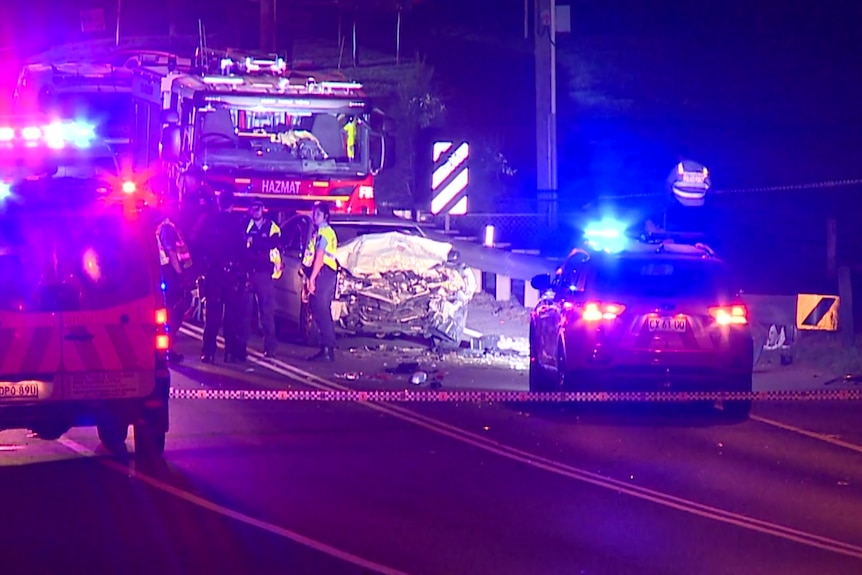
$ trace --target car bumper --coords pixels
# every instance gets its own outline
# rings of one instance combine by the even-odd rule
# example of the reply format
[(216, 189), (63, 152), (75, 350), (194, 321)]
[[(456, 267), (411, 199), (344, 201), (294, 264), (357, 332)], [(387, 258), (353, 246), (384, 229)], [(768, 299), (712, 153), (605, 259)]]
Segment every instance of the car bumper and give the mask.
[(159, 431), (169, 431), (168, 406), (170, 387), (170, 377), (158, 379), (153, 393), (147, 396), (133, 399), (40, 401), (0, 403), (0, 430), (17, 429), (32, 429), (47, 425), (67, 428), (93, 426), (106, 419), (131, 425), (145, 420)]

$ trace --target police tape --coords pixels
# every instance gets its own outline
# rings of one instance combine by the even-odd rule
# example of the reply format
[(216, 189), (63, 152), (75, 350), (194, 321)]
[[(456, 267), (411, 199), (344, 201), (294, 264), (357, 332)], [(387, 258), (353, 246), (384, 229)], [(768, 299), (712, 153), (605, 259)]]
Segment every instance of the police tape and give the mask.
[(862, 400), (862, 389), (757, 391), (752, 392), (557, 392), (442, 390), (323, 390), (267, 390), (170, 388), (171, 399), (292, 401), (382, 403), (444, 402), (453, 403), (512, 403), (627, 402), (689, 402), (712, 401), (833, 401)]

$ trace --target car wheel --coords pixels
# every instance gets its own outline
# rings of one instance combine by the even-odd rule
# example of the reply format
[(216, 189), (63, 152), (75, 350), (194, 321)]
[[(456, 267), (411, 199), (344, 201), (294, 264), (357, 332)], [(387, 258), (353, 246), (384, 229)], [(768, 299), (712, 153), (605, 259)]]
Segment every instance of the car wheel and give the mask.
[(309, 304), (302, 304), (299, 316), (299, 334), (301, 342), (308, 346), (315, 347), (320, 346), (320, 335), (311, 313)]
[(69, 431), (71, 427), (61, 424), (48, 424), (31, 429), (39, 439), (50, 441), (56, 440)]
[(735, 400), (733, 401), (725, 401), (723, 405), (724, 416), (732, 421), (740, 421), (747, 420), (749, 417), (752, 404), (752, 400)]
[(128, 435), (129, 425), (120, 423), (112, 420), (102, 422), (97, 425), (98, 436), (102, 444), (108, 452), (114, 455), (122, 455), (127, 453), (126, 442)]
[(529, 358), (529, 392), (539, 392), (548, 391), (550, 387), (550, 383), (548, 375), (546, 371), (541, 365), (538, 360), (538, 345), (535, 339), (534, 328), (532, 324), (530, 325), (529, 340), (530, 347)]
[(166, 432), (158, 430), (150, 424), (144, 423), (134, 425), (134, 435), (135, 453), (141, 457), (146, 458), (159, 458), (163, 456), (166, 446)]

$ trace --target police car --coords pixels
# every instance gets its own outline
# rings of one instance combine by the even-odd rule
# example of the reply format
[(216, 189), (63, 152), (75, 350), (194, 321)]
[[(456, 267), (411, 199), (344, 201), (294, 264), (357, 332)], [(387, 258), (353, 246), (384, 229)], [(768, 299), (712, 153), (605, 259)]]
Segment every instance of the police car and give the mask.
[[(637, 238), (629, 237), (621, 226), (608, 222), (586, 228), (584, 247), (573, 250), (553, 276), (544, 273), (531, 279), (531, 284), (542, 296), (530, 316), (530, 387), (532, 391), (657, 391), (748, 392), (752, 391), (753, 343), (747, 309), (734, 290), (728, 267), (707, 245), (681, 235), (654, 234)], [(729, 416), (745, 418), (750, 411), (750, 400), (726, 401), (723, 409)]]
[(133, 182), (122, 177), (111, 149), (94, 135), (92, 127), (71, 122), (41, 122), (19, 119), (0, 119), (0, 429), (32, 429), (41, 439), (56, 439), (76, 426), (96, 426), (101, 442), (113, 453), (125, 452), (129, 426), (134, 425), (135, 452), (158, 457), (164, 452), (168, 420), (169, 374), (166, 355), (169, 345), (154, 226)]

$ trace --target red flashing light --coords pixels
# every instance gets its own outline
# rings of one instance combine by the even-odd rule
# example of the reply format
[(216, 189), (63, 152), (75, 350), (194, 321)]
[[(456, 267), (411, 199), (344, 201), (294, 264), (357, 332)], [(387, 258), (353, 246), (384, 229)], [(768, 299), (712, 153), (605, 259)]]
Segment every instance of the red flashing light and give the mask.
[(156, 349), (159, 351), (165, 351), (169, 350), (170, 345), (170, 341), (169, 336), (165, 334), (161, 334), (156, 336)]
[(740, 304), (728, 306), (714, 306), (709, 308), (709, 315), (714, 319), (716, 323), (722, 326), (735, 325), (744, 325), (748, 323), (747, 317), (748, 313), (747, 307)]
[(614, 303), (592, 302), (586, 302), (581, 311), (582, 319), (589, 322), (593, 322), (605, 320), (609, 321), (614, 320), (626, 310), (625, 305)]
[(168, 314), (166, 309), (162, 308), (155, 311), (155, 321), (157, 325), (163, 325), (167, 323), (168, 318)]

